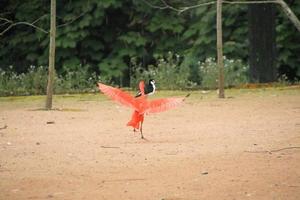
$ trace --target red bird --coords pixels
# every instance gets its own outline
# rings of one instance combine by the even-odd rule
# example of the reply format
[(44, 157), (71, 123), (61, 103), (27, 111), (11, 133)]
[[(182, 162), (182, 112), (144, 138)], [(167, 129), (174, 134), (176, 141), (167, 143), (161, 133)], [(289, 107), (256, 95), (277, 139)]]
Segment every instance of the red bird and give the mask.
[(127, 124), (127, 126), (131, 126), (135, 129), (140, 129), (141, 137), (143, 140), (144, 138), (142, 131), (142, 127), (144, 119), (144, 113), (153, 113), (162, 112), (174, 108), (183, 102), (186, 98), (168, 98), (158, 99), (150, 101), (147, 100), (147, 96), (144, 90), (145, 86), (144, 81), (139, 82), (139, 87), (141, 94), (140, 96), (136, 98), (129, 94), (117, 88), (112, 87), (101, 83), (97, 83), (99, 88), (105, 95), (109, 97), (113, 100), (133, 109), (134, 111), (131, 119)]

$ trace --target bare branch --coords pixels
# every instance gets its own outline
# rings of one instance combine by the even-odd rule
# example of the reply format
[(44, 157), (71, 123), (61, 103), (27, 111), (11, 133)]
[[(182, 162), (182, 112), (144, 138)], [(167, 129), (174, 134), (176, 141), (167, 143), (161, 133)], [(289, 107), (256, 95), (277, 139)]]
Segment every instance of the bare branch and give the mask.
[(193, 9), (204, 6), (213, 5), (211, 4), (216, 4), (216, 1), (209, 1), (211, 2), (207, 2), (191, 6), (185, 7), (183, 7), (180, 13), (188, 10)]
[(284, 12), (287, 16), (297, 29), (300, 33), (300, 22), (296, 15), (293, 12), (286, 3), (282, 0), (277, 0), (280, 5), (282, 8)]
[(162, 10), (166, 9), (170, 9), (169, 8), (168, 6), (157, 6), (152, 4), (146, 0), (141, 0), (149, 6), (153, 8)]
[(40, 20), (46, 16), (48, 16), (48, 14), (44, 14), (44, 15), (32, 22), (32, 24), (34, 24), (38, 22)]
[(10, 23), (6, 21), (7, 22), (2, 22), (4, 23), (0, 24), (0, 26), (3, 26)]
[(30, 26), (40, 31), (48, 34), (49, 32), (44, 29), (34, 25), (35, 24), (33, 24), (26, 22), (17, 22), (15, 23), (14, 23), (7, 27), (6, 29), (1, 32), (0, 31), (0, 36), (1, 36), (3, 35), (13, 27), (17, 25), (21, 25), (21, 24), (25, 25)]
[(82, 13), (68, 22), (58, 25), (57, 24), (57, 28), (59, 28), (69, 25), (75, 21), (82, 17), (90, 11), (86, 11)]
[(196, 5), (183, 7), (179, 8), (175, 8), (175, 7), (168, 4), (165, 0), (161, 0), (161, 2), (162, 2), (164, 6), (160, 6), (154, 5), (149, 2), (146, 0), (141, 0), (143, 1), (149, 6), (156, 9), (162, 9), (160, 10), (170, 9), (175, 11), (179, 13), (180, 15), (183, 11), (184, 12), (188, 10), (204, 6), (211, 5), (216, 3), (216, 1), (211, 1), (199, 4)]
[(8, 24), (10, 24), (7, 28), (0, 32), (0, 36), (4, 35), (5, 33), (15, 26), (20, 25), (25, 25), (30, 26), (42, 32), (47, 33), (49, 32), (44, 29), (33, 24), (35, 23), (41, 19), (41, 18), (45, 17), (45, 15), (41, 17), (31, 23), (27, 22), (16, 22), (14, 23), (13, 21), (6, 18), (0, 17), (0, 20), (4, 21), (4, 23), (0, 25), (2, 26)]
[[(30, 23), (28, 22), (16, 22), (14, 23), (13, 21), (6, 18), (0, 17), (0, 21), (4, 21), (0, 26), (4, 26), (5, 25), (10, 24), (7, 28), (0, 32), (0, 36), (4, 35), (4, 34), (12, 28), (17, 25), (25, 25), (30, 26), (40, 31), (48, 34), (50, 32), (40, 27), (35, 25), (37, 22), (49, 14), (46, 14), (42, 16)], [(58, 25), (57, 28), (60, 28), (71, 24), (75, 21), (82, 17), (89, 12), (89, 10), (82, 13), (71, 20), (70, 21), (63, 24)]]
[(287, 147), (278, 149), (270, 150), (255, 151), (245, 151), (243, 152), (252, 153), (267, 153), (272, 154), (274, 152), (278, 152), (283, 150), (294, 149), (300, 149), (300, 147), (298, 146), (293, 146), (291, 147)]
[(0, 25), (1, 26), (3, 26), (7, 24), (14, 23), (12, 21), (5, 18), (0, 17), (0, 21), (5, 21), (1, 24)]
[(28, 22), (17, 22), (11, 25), (14, 25), (12, 26), (20, 25), (21, 24), (30, 26), (40, 31), (46, 33), (50, 33), (44, 29), (33, 24)]
[(168, 4), (165, 0), (161, 0), (161, 1), (165, 6), (165, 7), (175, 11), (179, 12), (179, 13), (183, 11), (179, 8), (179, 9), (172, 6)]
[[(227, 4), (263, 4), (270, 3), (274, 4), (279, 3), (278, 0), (273, 0), (257, 1), (228, 1), (224, 0), (226, 1), (222, 1), (222, 3)], [(187, 10), (196, 8), (204, 6), (211, 5), (216, 3), (216, 1), (209, 1), (211, 2), (207, 2), (191, 6), (181, 8), (180, 11), (181, 12), (183, 12)]]
[(12, 23), (14, 22), (6, 18), (0, 17), (0, 20), (10, 23)]
[(279, 2), (277, 0), (273, 0), (259, 1), (225, 1), (227, 0), (223, 1), (223, 3), (230, 4), (264, 4), (271, 3), (275, 3), (275, 4)]
[[(159, 0), (162, 2), (163, 6), (159, 6), (151, 4), (151, 3), (146, 0), (141, 0), (143, 1), (149, 6), (153, 8), (164, 10), (165, 9), (170, 9), (175, 11), (179, 13), (180, 14), (188, 10), (193, 9), (200, 7), (205, 6), (216, 4), (216, 1), (210, 1), (198, 4), (192, 6), (188, 6), (184, 7), (176, 8), (167, 3), (165, 0)], [(256, 1), (226, 1), (226, 0), (222, 2), (225, 4), (267, 4), (265, 3), (279, 4), (279, 2), (278, 0), (274, 0)]]

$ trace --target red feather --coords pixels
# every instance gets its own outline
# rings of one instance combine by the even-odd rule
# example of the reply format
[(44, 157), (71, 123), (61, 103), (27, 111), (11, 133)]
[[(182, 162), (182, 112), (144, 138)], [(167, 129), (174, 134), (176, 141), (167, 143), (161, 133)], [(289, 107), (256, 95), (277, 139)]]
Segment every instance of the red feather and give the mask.
[(112, 87), (101, 83), (98, 83), (98, 86), (101, 91), (107, 96), (109, 97), (113, 100), (118, 102), (121, 103), (121, 104), (131, 108), (136, 109), (136, 101), (134, 97), (127, 93), (117, 88)]
[(142, 80), (139, 84), (139, 88), (141, 92), (141, 96), (137, 98), (135, 98), (129, 94), (119, 89), (100, 83), (98, 83), (99, 89), (107, 96), (111, 98), (111, 99), (131, 108), (134, 109), (131, 120), (127, 123), (128, 126), (132, 126), (133, 128), (138, 129), (140, 126), (140, 122), (141, 124), (144, 120), (144, 113), (156, 113), (166, 111), (170, 109), (174, 108), (181, 104), (184, 100), (186, 98), (166, 98), (149, 101), (147, 101), (147, 97), (144, 93), (144, 89), (145, 85), (143, 81)]
[(143, 122), (144, 120), (144, 114), (140, 114), (138, 111), (134, 111), (132, 115), (131, 119), (127, 124), (127, 126), (131, 126), (136, 129), (139, 129), (140, 122)]
[(146, 108), (145, 112), (150, 113), (154, 113), (166, 111), (170, 109), (174, 108), (180, 105), (184, 100), (184, 98), (163, 98), (165, 99), (160, 99), (154, 100), (149, 102)]

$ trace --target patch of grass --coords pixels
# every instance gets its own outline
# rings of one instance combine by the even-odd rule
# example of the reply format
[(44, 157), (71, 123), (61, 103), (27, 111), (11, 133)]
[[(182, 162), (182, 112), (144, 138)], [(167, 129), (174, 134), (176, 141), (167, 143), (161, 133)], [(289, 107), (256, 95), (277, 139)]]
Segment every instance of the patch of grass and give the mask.
[[(267, 87), (262, 87), (253, 89), (245, 88), (233, 88), (225, 90), (225, 94), (226, 98), (249, 96), (257, 95), (258, 96), (269, 96), (276, 95), (280, 96), (285, 95), (300, 95), (300, 85), (295, 85), (293, 86), (289, 86)], [(191, 95), (187, 98), (195, 101), (205, 99), (218, 99), (218, 95), (217, 90), (158, 90), (155, 95), (149, 96), (149, 99), (152, 99), (168, 97), (183, 97), (190, 93)], [(87, 93), (83, 94), (61, 95), (53, 95), (53, 104), (55, 108), (55, 103), (66, 102), (76, 102), (93, 101), (98, 102), (105, 101), (109, 101), (109, 98), (102, 94), (98, 93)], [(5, 104), (12, 104), (16, 103), (21, 104), (37, 104), (43, 105), (47, 96), (39, 96), (20, 96), (4, 97), (0, 97), (0, 108)], [(136, 91), (127, 91), (133, 95), (134, 95)]]
[(258, 87), (253, 89), (245, 88), (234, 88), (225, 90), (225, 95), (228, 96), (233, 96), (237, 97), (246, 96), (251, 96), (255, 95), (260, 96), (272, 96), (277, 95), (275, 96), (292, 95), (300, 95), (300, 85), (297, 85), (293, 86), (279, 86), (273, 87), (275, 86), (267, 87)]
[(12, 96), (4, 97), (0, 97), (0, 102), (22, 102), (26, 103), (27, 102), (38, 101), (42, 99), (42, 98), (45, 99), (45, 96), (37, 95), (34, 95), (30, 96)]
[[(54, 108), (52, 109), (51, 110), (51, 111), (55, 111), (68, 112), (83, 112), (87, 111), (86, 109), (72, 108)], [(39, 108), (37, 109), (31, 109), (28, 111), (49, 111), (43, 108)]]

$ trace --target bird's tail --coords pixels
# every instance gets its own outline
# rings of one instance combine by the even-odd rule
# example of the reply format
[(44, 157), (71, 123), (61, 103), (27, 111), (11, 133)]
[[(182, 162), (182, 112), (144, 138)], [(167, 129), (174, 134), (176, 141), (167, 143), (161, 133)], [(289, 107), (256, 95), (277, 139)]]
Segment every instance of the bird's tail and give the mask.
[(127, 126), (131, 126), (136, 129), (139, 129), (140, 123), (141, 122), (143, 122), (144, 118), (144, 114), (140, 114), (138, 111), (134, 111), (132, 115), (131, 119), (127, 124)]

